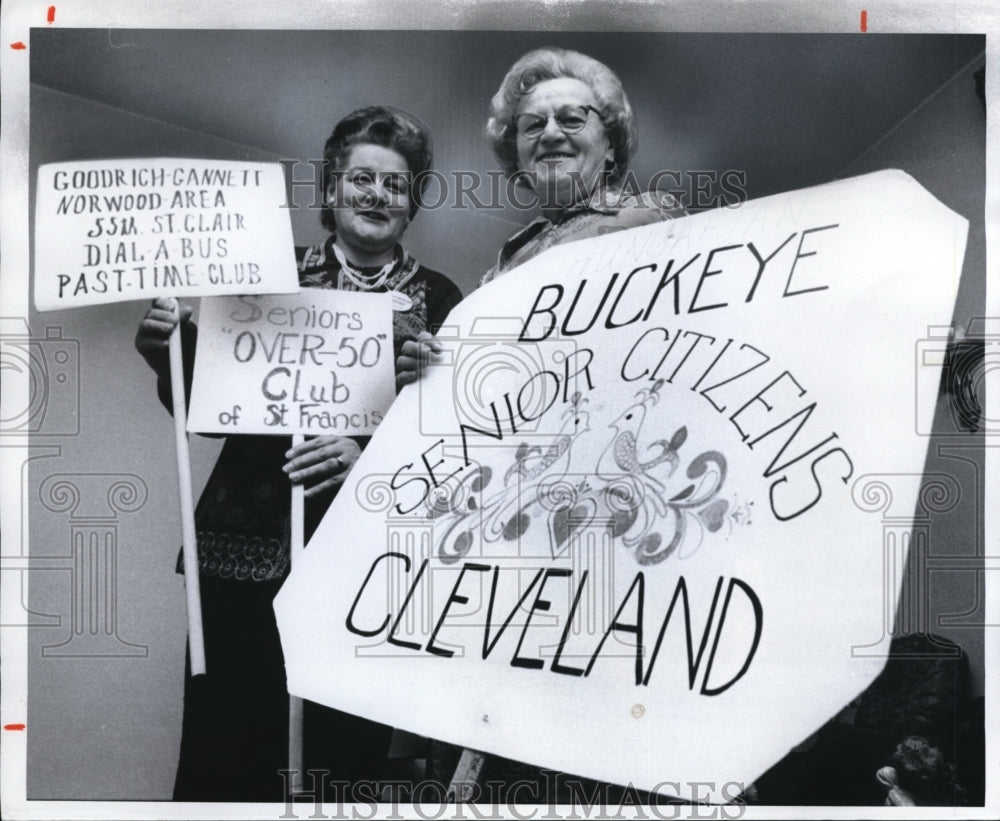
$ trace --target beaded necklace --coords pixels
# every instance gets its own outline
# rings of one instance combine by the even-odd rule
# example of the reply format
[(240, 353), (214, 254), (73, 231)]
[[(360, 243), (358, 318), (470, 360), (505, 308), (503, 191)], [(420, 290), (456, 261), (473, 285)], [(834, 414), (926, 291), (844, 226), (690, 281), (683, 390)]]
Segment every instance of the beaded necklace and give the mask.
[(359, 289), (365, 291), (375, 290), (385, 285), (390, 275), (396, 267), (399, 261), (394, 257), (379, 270), (370, 272), (355, 266), (347, 260), (341, 249), (336, 244), (331, 244), (334, 253), (339, 263), (340, 267), (338, 286), (341, 290), (345, 288), (344, 278), (345, 277)]

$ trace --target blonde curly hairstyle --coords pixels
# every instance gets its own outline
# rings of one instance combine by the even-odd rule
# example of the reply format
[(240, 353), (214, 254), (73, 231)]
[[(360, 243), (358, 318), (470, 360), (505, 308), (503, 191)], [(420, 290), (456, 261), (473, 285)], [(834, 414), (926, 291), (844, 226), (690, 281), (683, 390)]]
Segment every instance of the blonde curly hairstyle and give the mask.
[(516, 138), (516, 116), (519, 102), (541, 82), (566, 77), (578, 80), (588, 85), (594, 93), (614, 158), (612, 167), (608, 169), (608, 183), (616, 183), (625, 175), (637, 145), (633, 111), (619, 79), (610, 68), (593, 58), (575, 51), (553, 47), (545, 47), (526, 53), (509, 69), (491, 103), (486, 130), (493, 152), (507, 176), (512, 176), (518, 169)]

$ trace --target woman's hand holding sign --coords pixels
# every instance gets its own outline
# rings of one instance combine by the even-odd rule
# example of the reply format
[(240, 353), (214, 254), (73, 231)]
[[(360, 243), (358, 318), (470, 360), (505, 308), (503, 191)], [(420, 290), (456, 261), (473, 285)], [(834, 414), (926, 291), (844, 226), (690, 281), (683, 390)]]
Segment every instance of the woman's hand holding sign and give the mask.
[(170, 335), (179, 322), (189, 322), (193, 311), (191, 306), (172, 297), (162, 297), (155, 299), (140, 324), (135, 339), (135, 347), (163, 383), (170, 384), (168, 347)]
[(424, 331), (415, 339), (406, 340), (401, 347), (399, 356), (396, 361), (396, 383), (397, 391), (401, 390), (403, 386), (416, 382), (421, 377), (432, 354), (440, 354), (443, 349), (441, 345), (431, 333)]
[(294, 446), (284, 454), (289, 461), (282, 468), (293, 484), (308, 484), (304, 490), (305, 499), (310, 499), (332, 491), (341, 484), (360, 455), (361, 447), (355, 440), (347, 437), (325, 435), (312, 438)]

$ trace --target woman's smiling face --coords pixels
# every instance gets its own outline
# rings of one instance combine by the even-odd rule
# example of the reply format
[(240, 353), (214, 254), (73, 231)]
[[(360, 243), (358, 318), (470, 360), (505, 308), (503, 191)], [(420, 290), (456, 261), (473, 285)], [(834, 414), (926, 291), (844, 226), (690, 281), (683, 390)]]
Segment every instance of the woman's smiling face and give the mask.
[(389, 258), (408, 225), (410, 202), (410, 170), (404, 157), (393, 149), (367, 143), (361, 143), (351, 147), (343, 168), (336, 173), (327, 190), (327, 198), (333, 212), (336, 226), (336, 240), (351, 261), (361, 265), (380, 264), (388, 253)]
[[(536, 136), (523, 135), (519, 129), (517, 137), (518, 170), (530, 173), (544, 210), (556, 210), (570, 206), (584, 193), (592, 193), (600, 174), (613, 159), (613, 153), (603, 123), (596, 112), (597, 100), (588, 84), (574, 78), (564, 77), (540, 82), (521, 100), (517, 110), (518, 122), (525, 113), (547, 118), (541, 133)], [(567, 134), (559, 127), (554, 116), (568, 108), (585, 106), (586, 125), (577, 133)]]

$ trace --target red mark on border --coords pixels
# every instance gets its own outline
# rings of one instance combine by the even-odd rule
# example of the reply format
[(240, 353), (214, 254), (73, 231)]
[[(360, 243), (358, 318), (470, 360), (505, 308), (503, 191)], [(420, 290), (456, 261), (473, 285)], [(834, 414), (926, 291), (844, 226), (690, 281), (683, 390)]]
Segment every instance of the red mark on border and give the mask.
[(27, 728), (25, 724), (8, 724), (3, 726), (5, 730), (14, 731), (22, 731)]
[(18, 41), (10, 45), (11, 48), (17, 50), (23, 50), (27, 48), (23, 42)]
[(862, 33), (867, 32), (867, 10), (862, 10), (860, 14), (860, 29)]
[(55, 17), (56, 7), (54, 6), (49, 6), (47, 12), (47, 22), (51, 24), (55, 21)]

